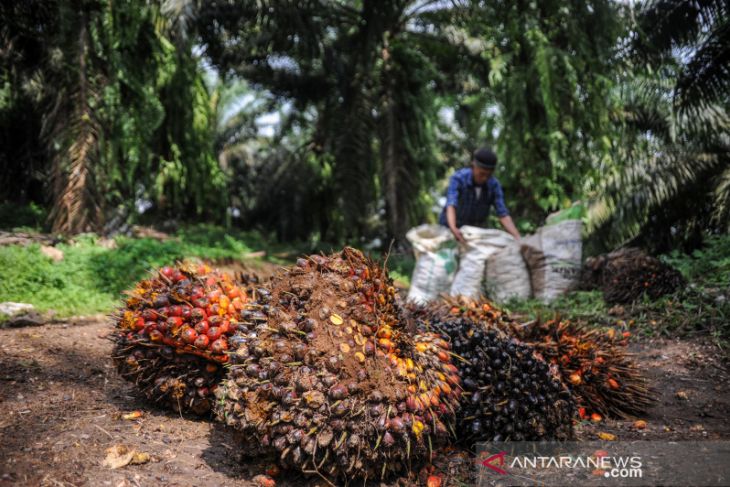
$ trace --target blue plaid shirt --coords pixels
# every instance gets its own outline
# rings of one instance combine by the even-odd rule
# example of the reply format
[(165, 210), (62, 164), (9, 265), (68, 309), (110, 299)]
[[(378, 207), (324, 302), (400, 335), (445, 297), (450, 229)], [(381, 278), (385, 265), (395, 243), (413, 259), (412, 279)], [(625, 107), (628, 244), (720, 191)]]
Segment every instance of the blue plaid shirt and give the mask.
[[(446, 209), (450, 206), (454, 206), (456, 210), (457, 227), (468, 225), (481, 227), (485, 225), (491, 206), (495, 207), (496, 215), (501, 218), (510, 214), (505, 206), (502, 188), (498, 180), (492, 176), (482, 185), (476, 185), (472, 179), (472, 168), (468, 167), (456, 171), (451, 178), (448, 187), (446, 204), (440, 216), (440, 224), (447, 226)], [(477, 188), (481, 188), (480, 193), (477, 197)]]

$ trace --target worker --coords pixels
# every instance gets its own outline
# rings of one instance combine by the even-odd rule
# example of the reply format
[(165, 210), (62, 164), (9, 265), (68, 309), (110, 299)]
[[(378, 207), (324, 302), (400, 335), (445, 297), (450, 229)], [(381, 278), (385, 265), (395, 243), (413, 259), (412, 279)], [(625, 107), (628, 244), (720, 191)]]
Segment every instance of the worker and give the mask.
[(447, 226), (459, 242), (465, 244), (466, 242), (459, 228), (464, 225), (480, 227), (485, 227), (490, 210), (493, 206), (503, 228), (517, 240), (520, 240), (520, 235), (511, 218), (504, 202), (503, 190), (499, 182), (493, 175), (497, 162), (497, 156), (491, 149), (484, 147), (474, 151), (470, 167), (463, 168), (455, 172), (450, 179), (447, 194), (446, 204), (440, 216), (441, 225)]

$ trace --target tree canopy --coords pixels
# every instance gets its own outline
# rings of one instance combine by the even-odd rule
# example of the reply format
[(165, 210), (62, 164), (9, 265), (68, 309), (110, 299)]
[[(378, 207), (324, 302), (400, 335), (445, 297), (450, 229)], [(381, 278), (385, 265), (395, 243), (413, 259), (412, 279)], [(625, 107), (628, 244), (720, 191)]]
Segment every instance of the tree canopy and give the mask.
[[(451, 170), (468, 164), (471, 150), (491, 144), (501, 158), (497, 174), (505, 189), (509, 208), (523, 230), (540, 224), (548, 213), (580, 200), (589, 202), (590, 233), (604, 248), (636, 240), (657, 248), (693, 242), (706, 232), (727, 232), (730, 219), (730, 171), (728, 161), (728, 7), (726, 2), (658, 0), (635, 4), (606, 0), (487, 1), (339, 0), (270, 1), (176, 0), (112, 2), (77, 0), (73, 2), (13, 2), (2, 5), (0, 66), (1, 202), (39, 205), (47, 210), (47, 229), (57, 232), (109, 231), (131, 222), (204, 221), (261, 229), (283, 240), (317, 239), (332, 242), (404, 241), (408, 228), (435, 218), (434, 210)], [(264, 118), (276, 121), (264, 129)]]

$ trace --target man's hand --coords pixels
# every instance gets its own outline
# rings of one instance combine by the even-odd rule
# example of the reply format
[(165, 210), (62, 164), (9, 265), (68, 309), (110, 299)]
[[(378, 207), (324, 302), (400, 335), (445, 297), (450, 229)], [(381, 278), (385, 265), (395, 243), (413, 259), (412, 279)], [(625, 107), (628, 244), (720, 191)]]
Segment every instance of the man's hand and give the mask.
[(462, 234), (456, 225), (456, 211), (454, 206), (448, 206), (446, 212), (446, 217), (448, 226), (457, 241), (463, 244), (466, 244), (466, 241)]
[(450, 229), (456, 240), (462, 244), (466, 245), (466, 240), (459, 229), (458, 228), (454, 226), (454, 227)]
[(517, 242), (521, 242), (521, 238), (520, 234), (509, 215), (499, 218), (501, 224), (506, 231), (514, 237)]

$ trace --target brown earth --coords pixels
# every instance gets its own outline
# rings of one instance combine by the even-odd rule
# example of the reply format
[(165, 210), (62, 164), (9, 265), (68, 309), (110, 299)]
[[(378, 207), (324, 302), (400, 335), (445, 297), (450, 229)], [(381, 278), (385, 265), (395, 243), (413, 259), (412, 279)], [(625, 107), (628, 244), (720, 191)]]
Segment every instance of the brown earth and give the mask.
[[(117, 376), (110, 359), (111, 343), (105, 337), (112, 326), (103, 320), (0, 330), (0, 456), (0, 485), (43, 486), (238, 486), (255, 485), (251, 479), (265, 471), (271, 459), (252, 459), (244, 457), (255, 452), (255, 445), (239, 445), (233, 433), (210, 421), (176, 415), (151, 407), (135, 397), (131, 386)], [(730, 439), (730, 375), (725, 354), (708, 340), (662, 340), (635, 342), (638, 359), (660, 393), (659, 401), (645, 418), (647, 425), (643, 431), (633, 427), (633, 420), (578, 424), (578, 439), (595, 439), (598, 432), (614, 433), (619, 439)], [(121, 445), (151, 456), (146, 463), (112, 469), (104, 463), (109, 447)], [(447, 471), (447, 463), (458, 472), (455, 477), (446, 471), (447, 478), (464, 481), (470, 470), (468, 458), (451, 453), (448, 462), (434, 462)], [(306, 482), (300, 477), (281, 474), (277, 478), (278, 485), (324, 484), (321, 480), (313, 479)], [(142, 412), (138, 419), (124, 419), (124, 415), (134, 411)]]

